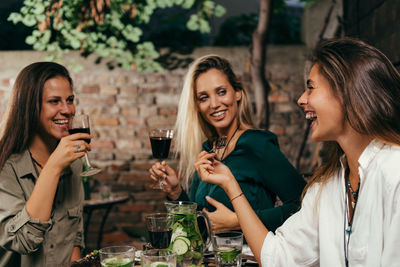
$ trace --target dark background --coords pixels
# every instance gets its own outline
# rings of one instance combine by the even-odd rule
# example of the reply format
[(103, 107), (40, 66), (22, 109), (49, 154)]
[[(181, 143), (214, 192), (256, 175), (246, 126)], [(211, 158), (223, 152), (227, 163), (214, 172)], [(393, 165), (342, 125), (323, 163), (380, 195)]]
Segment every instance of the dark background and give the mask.
[(381, 50), (384, 54), (390, 58), (395, 66), (400, 70), (400, 53), (399, 49), (400, 45), (400, 0), (343, 0), (344, 13), (345, 31), (346, 35), (359, 38), (376, 47)]
[[(151, 40), (157, 48), (166, 47), (178, 50), (183, 50), (201, 46), (246, 46), (251, 44), (252, 38), (251, 36), (258, 22), (258, 0), (247, 0), (248, 4), (241, 2), (243, 0), (229, 1), (216, 1), (221, 4), (227, 9), (227, 13), (221, 18), (213, 18), (211, 21), (211, 34), (202, 34), (198, 32), (192, 32), (186, 28), (186, 23), (190, 15), (195, 10), (186, 10), (176, 7), (156, 10), (151, 19), (149, 24), (142, 25), (143, 35), (141, 41)], [(301, 43), (300, 29), (300, 22), (303, 9), (300, 4), (293, 4), (289, 1), (287, 7), (284, 8), (276, 6), (274, 14), (271, 18), (268, 40), (268, 44), (297, 44)], [(25, 39), (32, 31), (21, 23), (15, 25), (7, 20), (10, 13), (19, 11), (24, 0), (0, 0), (0, 40), (7, 40), (0, 43), (0, 50), (30, 50), (32, 47), (25, 43)]]

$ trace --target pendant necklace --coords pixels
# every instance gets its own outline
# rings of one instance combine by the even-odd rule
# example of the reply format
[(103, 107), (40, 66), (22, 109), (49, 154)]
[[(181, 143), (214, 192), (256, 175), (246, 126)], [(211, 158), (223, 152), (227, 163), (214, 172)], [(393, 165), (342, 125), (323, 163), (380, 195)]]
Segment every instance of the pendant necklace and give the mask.
[(230, 142), (233, 138), (240, 127), (239, 125), (235, 130), (234, 132), (226, 144), (226, 146), (224, 148), (223, 152), (221, 156), (221, 161), (222, 161), (227, 148)]
[(348, 176), (346, 180), (347, 185), (347, 189), (348, 188), (350, 192), (353, 197), (354, 201), (351, 201), (351, 203), (354, 210), (355, 206), (355, 205), (357, 201), (359, 191), (360, 183), (360, 179), (358, 182), (358, 186), (356, 190), (354, 191), (352, 187), (348, 178)]
[[(345, 265), (347, 267), (348, 265), (348, 250), (350, 238), (352, 231), (352, 225), (357, 205), (358, 195), (359, 197), (360, 181), (360, 177), (358, 183), (358, 188), (354, 191), (350, 184), (348, 171), (346, 170), (345, 174), (345, 178), (346, 182), (345, 189), (346, 194), (345, 201), (345, 206), (344, 227), (345, 231), (344, 242)], [(353, 209), (353, 213), (350, 219), (350, 214), (349, 205), (348, 201), (350, 201)], [(350, 195), (350, 193), (353, 197), (354, 201), (351, 201)], [(347, 221), (347, 225), (346, 227), (346, 223)]]
[(225, 154), (227, 148), (233, 138), (239, 129), (240, 128), (240, 124), (235, 130), (234, 132), (228, 141), (229, 142), (226, 142), (227, 136), (221, 136), (217, 138), (213, 147), (209, 152), (210, 153), (217, 153), (215, 152), (219, 149), (225, 148), (224, 149), (221, 156), (220, 160), (222, 160)]
[[(349, 174), (347, 170), (346, 171), (345, 175), (346, 185), (346, 213), (348, 220), (347, 219), (348, 224), (347, 225), (346, 231), (349, 235), (352, 231), (352, 223), (358, 198), (360, 186), (360, 177), (358, 180), (358, 185), (356, 190), (354, 191), (351, 185), (349, 178)], [(350, 212), (348, 209), (348, 205), (347, 200), (351, 201), (351, 205), (353, 209), (353, 213), (351, 219), (350, 218)], [(353, 198), (354, 201), (351, 200), (350, 195), (354, 197)]]

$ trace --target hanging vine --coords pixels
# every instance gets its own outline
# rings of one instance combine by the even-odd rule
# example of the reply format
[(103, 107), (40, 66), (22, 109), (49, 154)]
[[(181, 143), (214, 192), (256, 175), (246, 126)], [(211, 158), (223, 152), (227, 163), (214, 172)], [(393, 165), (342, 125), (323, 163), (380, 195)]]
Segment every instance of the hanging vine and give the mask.
[(189, 30), (206, 33), (210, 31), (209, 19), (213, 16), (219, 17), (225, 13), (225, 9), (211, 0), (102, 0), (25, 0), (19, 12), (11, 13), (8, 19), (14, 23), (22, 23), (33, 30), (31, 35), (26, 38), (26, 43), (32, 46), (35, 50), (48, 52), (46, 60), (55, 61), (60, 61), (64, 54), (72, 50), (78, 50), (84, 55), (94, 53), (103, 58), (107, 58), (114, 61), (123, 68), (141, 71), (158, 71), (163, 68), (157, 61), (159, 54), (151, 41), (141, 42), (142, 32), (140, 26), (149, 23), (152, 16), (156, 9), (162, 9), (177, 6), (192, 13), (186, 25)]

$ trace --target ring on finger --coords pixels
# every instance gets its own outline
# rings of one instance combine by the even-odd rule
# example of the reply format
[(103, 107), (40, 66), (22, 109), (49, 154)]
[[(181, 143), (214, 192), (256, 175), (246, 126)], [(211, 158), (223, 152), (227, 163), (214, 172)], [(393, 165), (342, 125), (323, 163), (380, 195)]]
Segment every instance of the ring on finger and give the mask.
[(76, 145), (76, 150), (78, 153), (81, 152), (81, 146), (80, 145)]

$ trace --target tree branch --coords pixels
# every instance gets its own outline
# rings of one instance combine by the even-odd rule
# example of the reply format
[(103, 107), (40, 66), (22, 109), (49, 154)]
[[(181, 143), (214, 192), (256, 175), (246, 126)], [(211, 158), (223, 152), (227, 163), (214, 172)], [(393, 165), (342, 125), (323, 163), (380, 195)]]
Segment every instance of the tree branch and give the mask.
[(331, 4), (328, 11), (324, 21), (324, 24), (319, 35), (319, 40), (323, 40), (323, 35), (325, 34), (326, 30), (328, 27), (330, 20), (334, 7), (336, 4), (336, 0), (332, 0)]
[(271, 13), (271, 0), (261, 0), (260, 5), (259, 18), (257, 27), (252, 36), (251, 68), (252, 85), (254, 91), (256, 111), (255, 122), (257, 127), (263, 127), (268, 128), (269, 124), (269, 105), (268, 100), (269, 86), (265, 76), (266, 50), (265, 42)]

